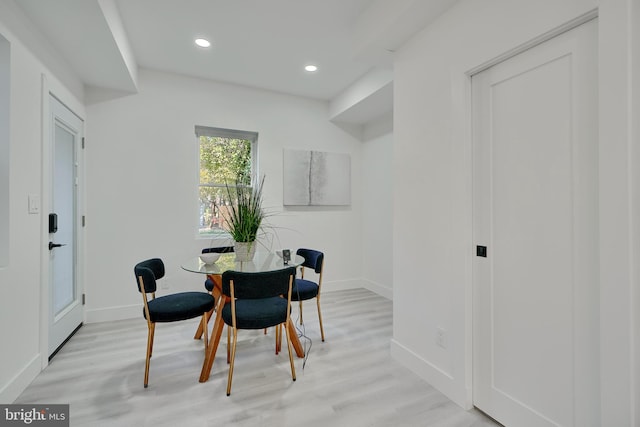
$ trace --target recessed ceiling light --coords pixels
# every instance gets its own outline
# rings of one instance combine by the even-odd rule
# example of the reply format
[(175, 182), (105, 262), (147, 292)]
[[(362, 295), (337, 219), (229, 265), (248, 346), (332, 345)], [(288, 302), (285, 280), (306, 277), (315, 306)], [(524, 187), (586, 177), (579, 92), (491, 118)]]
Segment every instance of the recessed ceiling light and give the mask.
[(304, 67), (306, 71), (310, 72), (314, 72), (317, 71), (318, 67), (315, 65), (309, 64)]
[(211, 43), (207, 40), (202, 38), (196, 38), (194, 43), (200, 47), (201, 47), (205, 48), (210, 47)]

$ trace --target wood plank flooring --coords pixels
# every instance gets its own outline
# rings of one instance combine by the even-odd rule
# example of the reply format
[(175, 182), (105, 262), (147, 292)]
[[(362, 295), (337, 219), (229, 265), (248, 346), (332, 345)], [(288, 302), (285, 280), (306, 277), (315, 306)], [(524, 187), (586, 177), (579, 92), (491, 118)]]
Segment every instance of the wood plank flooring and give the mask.
[(274, 331), (240, 331), (231, 396), (227, 397), (226, 330), (223, 335), (209, 381), (203, 384), (198, 381), (204, 354), (202, 341), (192, 340), (198, 320), (157, 325), (148, 389), (143, 388), (144, 363), (147, 327), (144, 318), (84, 325), (14, 403), (69, 403), (71, 426), (244, 426), (331, 426), (335, 427), (376, 426), (486, 427), (499, 425), (476, 410), (465, 411), (390, 357), (389, 348), (392, 331), (392, 302), (367, 290), (357, 289), (325, 293), (321, 298), (326, 342), (321, 342), (314, 300), (304, 304), (305, 333), (312, 341), (301, 339), (309, 348), (307, 361), (295, 358), (297, 381), (291, 380), (286, 346), (279, 355), (274, 355)]

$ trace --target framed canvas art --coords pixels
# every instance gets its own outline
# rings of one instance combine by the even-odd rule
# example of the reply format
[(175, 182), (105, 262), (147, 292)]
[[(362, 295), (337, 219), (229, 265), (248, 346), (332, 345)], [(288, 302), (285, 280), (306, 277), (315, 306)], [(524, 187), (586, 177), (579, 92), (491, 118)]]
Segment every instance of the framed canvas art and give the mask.
[(284, 183), (283, 204), (287, 206), (339, 206), (350, 205), (350, 155), (343, 153), (335, 153), (307, 150), (284, 149), (283, 170)]

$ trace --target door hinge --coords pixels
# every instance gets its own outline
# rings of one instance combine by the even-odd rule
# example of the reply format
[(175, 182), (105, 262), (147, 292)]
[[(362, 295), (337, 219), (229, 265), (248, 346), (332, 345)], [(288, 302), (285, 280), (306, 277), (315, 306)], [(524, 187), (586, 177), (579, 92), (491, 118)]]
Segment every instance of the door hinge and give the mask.
[(477, 246), (476, 249), (476, 256), (481, 257), (487, 257), (487, 247), (485, 246)]
[(85, 137), (82, 137), (82, 142), (81, 144), (83, 150), (85, 147)]
[(84, 214), (82, 217), (82, 227), (85, 227), (86, 223), (86, 218)]
[(83, 293), (82, 296), (82, 305), (85, 305), (86, 303), (86, 294)]

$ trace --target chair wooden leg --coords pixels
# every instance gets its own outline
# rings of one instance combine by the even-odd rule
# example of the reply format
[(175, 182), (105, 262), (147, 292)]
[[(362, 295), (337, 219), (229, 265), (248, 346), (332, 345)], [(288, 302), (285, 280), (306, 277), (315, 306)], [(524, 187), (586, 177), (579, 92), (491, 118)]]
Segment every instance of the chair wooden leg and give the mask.
[(154, 337), (155, 331), (155, 323), (151, 323), (150, 332), (151, 336), (150, 340), (149, 355), (150, 358), (152, 356), (153, 348)]
[(303, 323), (303, 319), (302, 300), (300, 300), (299, 303), (299, 324), (302, 325)]
[[(291, 341), (289, 333), (289, 328), (285, 326), (285, 328), (287, 340), (288, 351), (291, 369), (292, 375), (292, 380), (295, 381), (296, 379), (295, 367), (294, 365), (292, 347)], [(280, 326), (279, 324), (278, 329)]]
[(237, 338), (237, 330), (235, 327), (233, 330), (233, 342), (231, 352), (231, 358), (228, 377), (227, 394), (227, 396), (229, 396), (231, 391), (233, 371), (235, 358)]
[(281, 340), (282, 332), (281, 325), (277, 325), (275, 328), (275, 352), (276, 356), (281, 350)]
[(232, 327), (231, 326), (227, 326), (227, 364), (231, 363), (230, 362), (230, 358), (231, 342), (231, 331)]
[(145, 368), (144, 383), (144, 387), (147, 388), (148, 386), (148, 381), (150, 364), (150, 360), (152, 351), (153, 341), (154, 337), (155, 323), (150, 323), (148, 329), (148, 337), (146, 357)]
[(203, 332), (204, 340), (204, 345), (205, 357), (206, 357), (208, 345), (208, 313), (204, 313), (201, 319), (200, 325)]
[[(206, 328), (205, 327), (204, 328), (202, 323), (200, 323), (194, 335), (194, 339), (198, 340), (201, 339), (203, 332)], [(212, 308), (206, 315), (206, 323), (208, 326), (208, 323), (210, 319), (213, 315), (214, 310)]]
[(323, 343), (325, 340), (324, 332), (323, 327), (321, 311), (320, 306), (320, 300), (318, 296), (317, 301), (317, 308), (319, 320), (319, 322), (321, 333), (321, 337)]
[(275, 330), (275, 354), (277, 355), (279, 353), (278, 344), (278, 330), (276, 325)]

